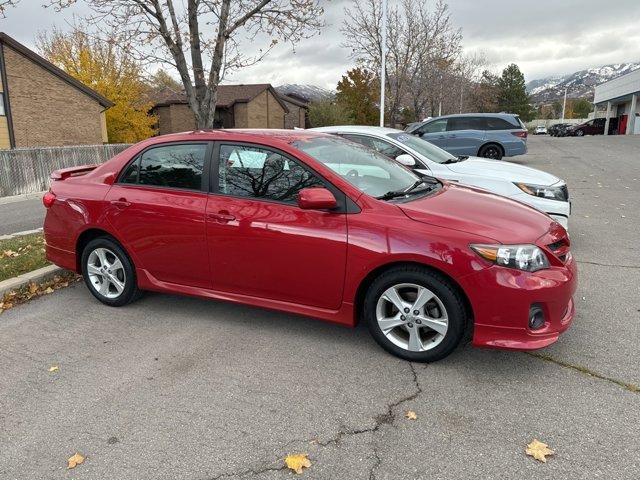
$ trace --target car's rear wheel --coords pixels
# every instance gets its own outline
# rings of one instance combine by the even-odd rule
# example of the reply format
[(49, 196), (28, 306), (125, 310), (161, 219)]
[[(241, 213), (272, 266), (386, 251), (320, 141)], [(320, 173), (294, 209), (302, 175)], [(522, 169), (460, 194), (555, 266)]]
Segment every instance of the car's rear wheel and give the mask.
[(466, 321), (466, 314), (463, 302), (456, 290), (445, 277), (425, 268), (413, 266), (406, 266), (389, 270), (380, 275), (370, 286), (365, 296), (363, 314), (370, 332), (377, 343), (390, 353), (407, 360), (421, 362), (431, 362), (439, 360), (450, 354), (460, 342), (464, 333)]
[(481, 157), (499, 160), (503, 157), (504, 153), (499, 145), (495, 144), (488, 144), (481, 147), (478, 153), (478, 156)]
[(133, 264), (124, 250), (118, 243), (108, 237), (100, 237), (89, 242), (85, 247), (82, 253), (82, 271), (85, 282), (91, 293), (104, 304), (111, 306), (121, 306), (129, 303), (137, 298), (139, 294)]

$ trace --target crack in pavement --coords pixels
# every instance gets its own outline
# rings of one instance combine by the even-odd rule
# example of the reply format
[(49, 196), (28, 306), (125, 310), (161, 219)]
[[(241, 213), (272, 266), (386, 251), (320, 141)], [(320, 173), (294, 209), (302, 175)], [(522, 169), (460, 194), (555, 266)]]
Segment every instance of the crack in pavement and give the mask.
[(555, 358), (549, 355), (535, 352), (522, 352), (528, 355), (548, 362), (553, 363), (564, 368), (576, 371), (584, 375), (592, 377), (612, 383), (629, 391), (636, 394), (640, 393), (640, 386), (617, 379), (601, 374), (581, 365), (575, 365)]
[[(346, 430), (341, 428), (331, 439), (324, 441), (320, 441), (315, 438), (300, 441), (307, 443), (313, 443), (323, 448), (332, 445), (338, 445), (345, 437), (378, 432), (384, 426), (389, 425), (393, 425), (396, 418), (395, 409), (404, 403), (408, 402), (417, 398), (423, 391), (418, 379), (417, 373), (413, 362), (407, 362), (410, 368), (415, 391), (412, 393), (403, 397), (398, 400), (388, 404), (385, 412), (373, 417), (374, 423), (372, 426)], [(287, 470), (286, 464), (279, 467), (267, 466), (260, 468), (243, 470), (243, 471), (223, 473), (212, 477), (208, 477), (204, 480), (217, 480), (234, 477), (240, 477), (248, 475), (257, 475), (269, 472)], [(382, 464), (382, 460), (374, 444), (373, 449), (374, 462), (369, 472), (369, 480), (375, 480), (375, 470)]]
[(585, 264), (599, 266), (608, 267), (625, 268), (636, 269), (640, 269), (640, 265), (631, 265), (609, 264), (590, 261), (577, 261), (578, 264)]

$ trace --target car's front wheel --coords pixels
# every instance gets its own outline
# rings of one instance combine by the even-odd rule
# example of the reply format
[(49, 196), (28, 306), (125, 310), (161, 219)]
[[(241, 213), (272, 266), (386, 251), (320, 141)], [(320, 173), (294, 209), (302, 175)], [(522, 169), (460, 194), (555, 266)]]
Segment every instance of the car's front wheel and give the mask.
[(584, 136), (584, 131), (582, 130), (577, 130), (575, 133), (575, 135), (579, 137)]
[(377, 343), (390, 353), (407, 360), (421, 362), (431, 362), (439, 360), (450, 354), (460, 342), (464, 333), (466, 322), (466, 312), (461, 296), (445, 277), (428, 269), (415, 266), (406, 266), (389, 270), (380, 275), (369, 287), (364, 302), (363, 314), (369, 330)]
[(82, 251), (82, 269), (84, 280), (91, 293), (101, 302), (110, 306), (122, 306), (136, 299), (139, 293), (137, 285), (134, 267), (127, 254), (118, 243), (107, 237), (102, 237), (90, 241)]

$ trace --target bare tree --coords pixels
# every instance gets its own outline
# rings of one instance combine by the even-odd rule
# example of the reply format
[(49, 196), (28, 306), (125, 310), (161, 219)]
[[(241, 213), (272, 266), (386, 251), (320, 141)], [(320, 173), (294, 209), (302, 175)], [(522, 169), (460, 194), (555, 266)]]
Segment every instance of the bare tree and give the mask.
[(6, 16), (6, 8), (15, 6), (20, 0), (0, 0), (0, 17), (5, 18)]
[[(403, 109), (410, 108), (417, 117), (427, 109), (427, 105), (434, 96), (433, 88), (441, 88), (445, 80), (443, 72), (449, 70), (461, 54), (461, 31), (453, 26), (447, 4), (442, 0), (437, 0), (431, 9), (428, 2), (417, 0), (401, 0), (399, 6), (388, 11), (387, 58), (388, 112), (391, 124), (401, 120), (400, 116)], [(353, 57), (360, 63), (374, 71), (379, 72), (382, 53), (382, 40), (380, 30), (382, 15), (378, 0), (355, 0), (352, 8), (345, 9), (345, 19), (342, 29), (346, 39), (345, 46), (351, 48)]]
[[(87, 20), (98, 29), (117, 29), (132, 47), (132, 54), (151, 63), (170, 65), (178, 71), (190, 107), (194, 114), (198, 128), (213, 128), (218, 86), (224, 74), (257, 63), (280, 41), (287, 41), (293, 46), (302, 39), (315, 35), (321, 27), (323, 10), (319, 4), (319, 0), (47, 0), (47, 5), (62, 9), (83, 1), (95, 13)], [(259, 45), (248, 56), (241, 48), (243, 42)], [(14, 3), (20, 0), (9, 0)]]

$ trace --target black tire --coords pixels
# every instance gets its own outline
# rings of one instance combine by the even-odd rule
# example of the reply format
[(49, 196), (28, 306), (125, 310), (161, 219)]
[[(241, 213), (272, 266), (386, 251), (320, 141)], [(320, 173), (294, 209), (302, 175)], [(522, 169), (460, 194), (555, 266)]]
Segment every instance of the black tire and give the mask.
[[(442, 359), (449, 355), (460, 343), (465, 333), (468, 317), (463, 300), (457, 290), (446, 277), (429, 269), (417, 266), (399, 266), (386, 271), (376, 278), (369, 287), (364, 298), (363, 311), (363, 318), (371, 334), (376, 342), (388, 352), (398, 357), (409, 361), (420, 362), (434, 362)], [(426, 288), (436, 295), (445, 308), (448, 321), (448, 327), (443, 339), (434, 347), (424, 351), (411, 351), (395, 344), (384, 334), (378, 323), (377, 314), (378, 301), (387, 289), (400, 284), (415, 284)]]
[(481, 157), (499, 160), (504, 156), (504, 152), (501, 146), (497, 144), (491, 143), (483, 146), (479, 149), (478, 156)]
[[(83, 277), (88, 289), (100, 302), (113, 307), (125, 306), (140, 297), (141, 292), (138, 288), (134, 265), (125, 250), (113, 238), (104, 236), (94, 239), (87, 243), (82, 252), (81, 263)], [(113, 292), (109, 294), (118, 295), (110, 298), (102, 294), (98, 291), (98, 283), (93, 283), (88, 272), (90, 255), (97, 249), (103, 249), (108, 250), (109, 254), (118, 259), (122, 265), (123, 281), (124, 287), (121, 292)], [(110, 286), (107, 287), (109, 292)]]
[(584, 136), (584, 131), (579, 129), (575, 132), (575, 136), (581, 137)]

